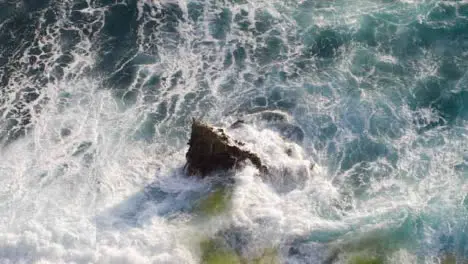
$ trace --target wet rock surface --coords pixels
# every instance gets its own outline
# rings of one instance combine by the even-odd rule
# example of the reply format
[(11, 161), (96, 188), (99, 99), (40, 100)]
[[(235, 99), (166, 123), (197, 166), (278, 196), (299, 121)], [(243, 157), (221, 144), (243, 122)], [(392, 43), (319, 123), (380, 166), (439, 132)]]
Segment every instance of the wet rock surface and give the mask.
[(237, 140), (233, 140), (225, 133), (223, 129), (214, 127), (193, 118), (191, 136), (189, 142), (189, 149), (186, 155), (187, 162), (186, 169), (188, 175), (204, 177), (213, 172), (219, 170), (228, 170), (240, 167), (244, 162), (249, 161), (262, 172), (268, 171), (260, 159), (258, 155), (248, 150), (244, 149), (244, 143)]

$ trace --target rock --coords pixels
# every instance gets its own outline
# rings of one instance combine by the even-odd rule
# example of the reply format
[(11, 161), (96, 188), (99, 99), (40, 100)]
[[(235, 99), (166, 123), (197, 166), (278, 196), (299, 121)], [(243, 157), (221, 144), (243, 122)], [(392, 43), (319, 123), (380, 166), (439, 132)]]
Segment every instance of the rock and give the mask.
[(187, 173), (190, 175), (195, 175), (203, 177), (217, 170), (227, 170), (239, 167), (246, 161), (248, 160), (262, 172), (266, 172), (267, 170), (257, 155), (244, 148), (244, 143), (237, 140), (233, 140), (220, 128), (216, 128), (194, 119), (193, 118), (191, 135), (189, 143), (189, 149), (186, 155), (187, 162), (186, 167)]
[(276, 126), (282, 136), (293, 142), (301, 142), (304, 140), (305, 134), (304, 132), (299, 126), (285, 123), (285, 124), (278, 125)]
[(234, 128), (238, 128), (244, 124), (245, 124), (245, 121), (240, 119), (238, 120), (229, 127), (236, 129)]
[(288, 115), (280, 111), (274, 110), (266, 110), (268, 111), (263, 111), (259, 113), (261, 119), (268, 122), (287, 122), (289, 118), (288, 119)]
[[(261, 124), (263, 123), (264, 127), (271, 129), (278, 132), (285, 138), (291, 141), (298, 143), (302, 143), (305, 137), (305, 133), (301, 127), (293, 122), (293, 118), (286, 113), (282, 111), (278, 110), (265, 110), (263, 111), (259, 111), (251, 114), (246, 117), (245, 116), (246, 120), (242, 120), (242, 123), (248, 123), (246, 122)], [(232, 126), (237, 125), (238, 127), (238, 121)]]

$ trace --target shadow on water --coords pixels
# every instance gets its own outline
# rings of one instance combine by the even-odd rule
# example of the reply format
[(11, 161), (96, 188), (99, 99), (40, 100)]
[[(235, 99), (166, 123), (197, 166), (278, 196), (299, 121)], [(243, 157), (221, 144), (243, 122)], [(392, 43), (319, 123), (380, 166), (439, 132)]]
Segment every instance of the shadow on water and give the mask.
[(232, 175), (228, 172), (217, 175), (218, 176), (202, 179), (186, 176), (183, 168), (179, 168), (164, 176), (160, 175), (156, 177), (164, 180), (160, 181), (156, 181), (146, 186), (141, 190), (127, 198), (118, 204), (106, 210), (97, 216), (96, 220), (99, 226), (103, 227), (120, 229), (135, 228), (141, 228), (150, 223), (153, 218), (158, 217), (172, 220), (189, 214), (194, 217), (205, 217), (219, 214), (226, 210), (229, 205), (229, 198), (233, 183)]

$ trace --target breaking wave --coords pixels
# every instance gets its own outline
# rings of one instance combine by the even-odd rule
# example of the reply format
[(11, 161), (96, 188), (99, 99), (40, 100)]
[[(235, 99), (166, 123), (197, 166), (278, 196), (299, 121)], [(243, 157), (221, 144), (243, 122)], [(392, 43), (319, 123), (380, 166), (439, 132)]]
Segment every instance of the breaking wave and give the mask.
[[(110, 0), (0, 1), (0, 263), (241, 263), (387, 263), (464, 263), (468, 258), (468, 5), (467, 1), (414, 0), (376, 1), (209, 0)], [(260, 178), (254, 166), (204, 179), (189, 178), (182, 172), (192, 116), (226, 128), (238, 119), (247, 120), (244, 129), (231, 131), (231, 135), (245, 141), (275, 169), (267, 178)]]

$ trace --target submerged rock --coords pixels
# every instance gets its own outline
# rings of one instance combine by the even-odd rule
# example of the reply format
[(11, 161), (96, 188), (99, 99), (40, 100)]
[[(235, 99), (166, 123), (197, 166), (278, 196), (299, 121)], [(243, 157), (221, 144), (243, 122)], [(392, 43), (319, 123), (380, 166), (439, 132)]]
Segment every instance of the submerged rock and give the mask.
[(457, 263), (456, 256), (455, 256), (451, 254), (448, 254), (444, 256), (441, 261), (441, 264), (455, 264)]
[(201, 263), (206, 264), (279, 264), (280, 262), (279, 251), (275, 248), (258, 249), (252, 254), (248, 254), (239, 249), (240, 246), (248, 247), (248, 234), (245, 238), (246, 234), (236, 228), (233, 229), (223, 230), (214, 237), (200, 242), (201, 256)]
[[(253, 112), (248, 115), (244, 117), (246, 119), (241, 121), (241, 123), (255, 123), (260, 124), (264, 127), (272, 130), (277, 132), (286, 139), (293, 142), (298, 143), (302, 143), (305, 137), (305, 133), (299, 125), (294, 123), (293, 118), (286, 113), (282, 111), (278, 110), (261, 110), (263, 111)], [(239, 123), (238, 120), (233, 126)]]
[(225, 133), (223, 129), (213, 127), (202, 122), (194, 119), (192, 125), (192, 129), (189, 144), (189, 149), (186, 155), (187, 162), (186, 167), (187, 173), (190, 175), (197, 175), (203, 177), (217, 170), (227, 170), (235, 168), (239, 166), (244, 162), (248, 160), (262, 172), (266, 172), (266, 168), (263, 164), (258, 155), (249, 151), (249, 150), (244, 149), (244, 143), (237, 140), (233, 140)]
[(380, 257), (373, 256), (357, 255), (358, 256), (354, 256), (349, 260), (349, 264), (383, 264), (384, 262), (382, 258)]
[(219, 187), (213, 191), (207, 196), (201, 199), (198, 204), (196, 208), (195, 212), (200, 213), (205, 216), (212, 216), (217, 215), (222, 213), (228, 209), (231, 201), (232, 192), (225, 187)]
[(223, 245), (222, 241), (217, 240), (208, 240), (200, 242), (200, 247), (202, 252), (202, 256), (201, 263), (204, 264), (242, 264), (241, 260), (237, 254), (231, 249), (227, 248)]

